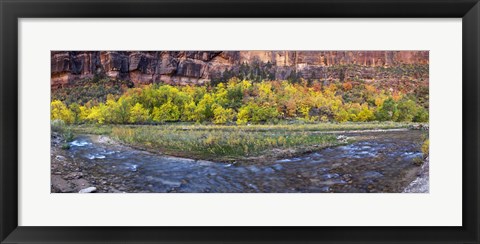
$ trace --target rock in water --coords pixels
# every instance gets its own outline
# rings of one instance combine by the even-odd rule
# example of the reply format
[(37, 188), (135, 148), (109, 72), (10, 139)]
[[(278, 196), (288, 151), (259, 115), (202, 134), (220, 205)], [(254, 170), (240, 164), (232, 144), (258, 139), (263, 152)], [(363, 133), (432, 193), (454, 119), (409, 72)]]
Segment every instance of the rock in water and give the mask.
[(78, 192), (79, 193), (91, 193), (96, 192), (97, 188), (95, 187), (90, 187), (83, 189)]

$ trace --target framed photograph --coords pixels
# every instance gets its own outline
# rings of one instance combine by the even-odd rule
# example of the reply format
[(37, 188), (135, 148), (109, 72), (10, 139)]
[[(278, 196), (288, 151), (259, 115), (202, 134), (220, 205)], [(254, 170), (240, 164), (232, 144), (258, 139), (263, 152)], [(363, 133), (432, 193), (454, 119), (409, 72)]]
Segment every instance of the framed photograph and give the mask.
[(1, 148), (1, 243), (240, 243), (479, 243), (478, 165), (479, 41), (480, 6), (477, 0), (453, 1), (434, 0), (402, 1), (238, 1), (77, 1), (1, 1)]

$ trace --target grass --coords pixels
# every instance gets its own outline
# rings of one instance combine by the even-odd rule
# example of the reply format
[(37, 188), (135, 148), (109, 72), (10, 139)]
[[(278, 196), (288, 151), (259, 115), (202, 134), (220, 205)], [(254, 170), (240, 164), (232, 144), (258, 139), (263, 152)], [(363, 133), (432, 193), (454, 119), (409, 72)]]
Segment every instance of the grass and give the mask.
[(282, 131), (339, 131), (362, 130), (383, 129), (406, 128), (409, 126), (405, 123), (391, 122), (370, 122), (364, 123), (346, 122), (344, 123), (320, 123), (304, 124), (300, 123), (280, 124), (269, 124), (247, 125), (201, 125), (187, 124), (180, 127), (186, 130), (239, 130), (252, 131), (273, 131), (277, 130)]
[(72, 128), (76, 134), (84, 134), (103, 135), (110, 135), (112, 131), (113, 126), (111, 125), (89, 125), (85, 124), (83, 125), (71, 125)]
[(70, 144), (67, 143), (73, 141), (75, 134), (74, 134), (71, 126), (67, 126), (63, 121), (59, 120), (54, 120), (52, 121), (51, 122), (51, 130), (53, 133), (57, 133), (61, 136), (63, 143), (62, 141), (61, 147), (64, 151), (70, 149)]
[(107, 135), (127, 145), (154, 152), (175, 156), (226, 162), (250, 162), (261, 161), (266, 158), (281, 158), (290, 157), (326, 147), (342, 144), (346, 142), (337, 140), (336, 135), (317, 132), (380, 129), (402, 128), (408, 126), (403, 124), (387, 122), (385, 123), (344, 123), (340, 124), (332, 123), (306, 124), (249, 125), (239, 126), (215, 125), (181, 124), (181, 123), (161, 125), (107, 125), (103, 126), (87, 125), (80, 125), (72, 127), (76, 134), (88, 134)]

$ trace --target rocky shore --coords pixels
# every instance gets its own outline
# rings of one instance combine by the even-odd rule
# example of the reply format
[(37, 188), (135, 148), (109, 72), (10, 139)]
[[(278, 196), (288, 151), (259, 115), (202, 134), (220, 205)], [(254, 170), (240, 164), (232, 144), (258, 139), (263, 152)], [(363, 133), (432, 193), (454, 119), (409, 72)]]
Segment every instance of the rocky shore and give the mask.
[(428, 193), (429, 191), (429, 158), (427, 157), (424, 162), (419, 173), (418, 174), (417, 178), (413, 181), (405, 188), (403, 192), (406, 193)]
[(63, 139), (58, 133), (52, 133), (51, 140), (51, 193), (82, 193), (105, 192), (122, 192), (120, 186), (110, 182), (106, 179), (101, 179), (101, 182), (93, 176), (86, 173), (88, 167), (83, 159), (73, 157), (68, 154), (68, 150), (62, 149)]
[(51, 137), (51, 193), (68, 192), (78, 192), (83, 189), (88, 187), (91, 184), (85, 178), (79, 163), (74, 160), (68, 156), (67, 152), (61, 148), (62, 143), (63, 139), (59, 134), (53, 133)]

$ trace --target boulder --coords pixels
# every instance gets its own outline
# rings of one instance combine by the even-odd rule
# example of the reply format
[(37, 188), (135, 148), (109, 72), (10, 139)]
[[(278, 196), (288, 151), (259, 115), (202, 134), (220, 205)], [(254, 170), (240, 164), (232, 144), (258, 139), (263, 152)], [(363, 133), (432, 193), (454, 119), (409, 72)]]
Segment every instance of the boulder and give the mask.
[(97, 188), (95, 187), (89, 187), (87, 188), (82, 189), (77, 193), (92, 193), (97, 191)]

